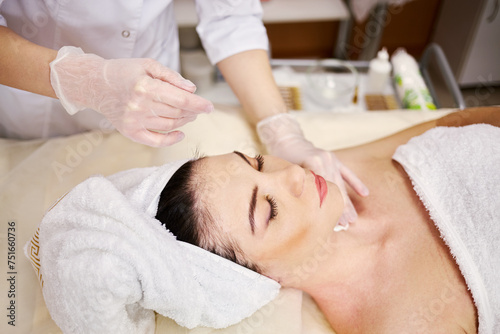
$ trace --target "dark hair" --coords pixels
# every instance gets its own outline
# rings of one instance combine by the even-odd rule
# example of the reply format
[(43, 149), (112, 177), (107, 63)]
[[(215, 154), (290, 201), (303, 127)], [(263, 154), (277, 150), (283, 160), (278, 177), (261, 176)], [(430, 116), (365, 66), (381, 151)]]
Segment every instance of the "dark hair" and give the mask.
[(219, 228), (206, 205), (201, 198), (200, 194), (203, 188), (204, 179), (197, 173), (201, 168), (204, 158), (188, 161), (175, 172), (164, 188), (160, 196), (156, 218), (171, 232), (176, 236), (177, 240), (183, 241), (197, 246), (257, 272), (261, 272), (258, 266), (246, 260), (238, 245), (226, 234), (221, 233)]

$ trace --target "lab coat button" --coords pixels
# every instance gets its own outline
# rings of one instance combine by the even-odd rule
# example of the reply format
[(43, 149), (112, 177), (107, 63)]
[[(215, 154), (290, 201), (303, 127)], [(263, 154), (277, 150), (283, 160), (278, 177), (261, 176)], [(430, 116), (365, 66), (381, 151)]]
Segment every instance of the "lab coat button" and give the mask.
[(127, 38), (130, 36), (130, 31), (126, 30), (123, 30), (121, 34), (122, 34), (122, 37)]

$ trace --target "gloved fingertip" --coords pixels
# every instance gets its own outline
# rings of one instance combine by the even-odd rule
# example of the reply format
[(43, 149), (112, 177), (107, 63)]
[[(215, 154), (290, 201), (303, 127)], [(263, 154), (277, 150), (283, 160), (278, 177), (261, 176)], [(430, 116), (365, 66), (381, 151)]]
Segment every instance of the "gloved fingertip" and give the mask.
[(360, 189), (360, 193), (359, 194), (364, 197), (368, 196), (370, 192), (368, 188), (365, 186), (364, 186)]
[(196, 87), (194, 83), (191, 81), (187, 79), (184, 80), (186, 81), (184, 81), (187, 86)]
[(192, 122), (196, 120), (197, 116), (196, 114), (185, 118), (187, 122)]
[(339, 219), (338, 225), (345, 226), (349, 225), (348, 220), (346, 216), (346, 213), (344, 212)]
[(197, 88), (195, 84), (192, 81), (185, 79), (184, 84), (187, 90), (193, 93), (195, 92)]
[(214, 111), (214, 106), (211, 102), (205, 109), (205, 113), (210, 113)]
[(179, 131), (175, 131), (176, 135), (176, 138), (175, 138), (173, 143), (171, 144), (173, 144), (177, 143), (181, 141), (185, 138), (185, 134), (183, 132)]
[(190, 93), (195, 93), (195, 92), (197, 88), (195, 84), (191, 81), (183, 78), (181, 77), (180, 79), (173, 81), (171, 81), (169, 82), (178, 88), (179, 88)]
[(353, 209), (350, 213), (349, 211), (348, 219), (349, 223), (353, 223), (357, 220), (358, 216), (356, 211)]
[(158, 142), (157, 147), (165, 147), (173, 145), (181, 141), (185, 138), (185, 134), (183, 132), (179, 131), (175, 131), (162, 135), (162, 140)]

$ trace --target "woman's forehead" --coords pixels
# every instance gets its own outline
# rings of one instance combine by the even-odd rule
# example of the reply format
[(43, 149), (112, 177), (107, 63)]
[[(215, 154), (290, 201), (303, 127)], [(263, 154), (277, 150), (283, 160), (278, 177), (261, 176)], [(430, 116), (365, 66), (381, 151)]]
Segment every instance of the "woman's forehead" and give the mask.
[(224, 230), (233, 230), (236, 228), (239, 230), (245, 219), (248, 218), (248, 209), (252, 190), (250, 177), (245, 172), (245, 163), (235, 153), (204, 158), (199, 167), (199, 176), (201, 176), (196, 185), (198, 193), (203, 206), (216, 216), (219, 223)]
[(199, 160), (198, 163), (195, 174), (200, 178), (199, 182), (218, 186), (222, 188), (228, 185), (232, 179), (238, 178), (239, 180), (243, 175), (244, 167), (244, 163), (235, 153), (231, 153), (227, 154), (207, 157)]

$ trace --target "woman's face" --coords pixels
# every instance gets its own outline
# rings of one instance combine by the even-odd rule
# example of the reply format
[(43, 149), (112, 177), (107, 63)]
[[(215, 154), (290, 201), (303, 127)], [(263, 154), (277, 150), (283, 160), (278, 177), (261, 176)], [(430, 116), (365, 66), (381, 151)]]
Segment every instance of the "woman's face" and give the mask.
[(318, 246), (324, 244), (331, 235), (344, 207), (342, 198), (337, 186), (314, 175), (311, 171), (273, 156), (249, 157), (238, 152), (202, 159), (198, 174), (201, 178), (201, 202), (211, 213), (222, 232), (222, 237), (227, 234), (236, 242), (247, 259), (260, 267), (264, 274), (282, 283), (290, 278), (318, 250)]

